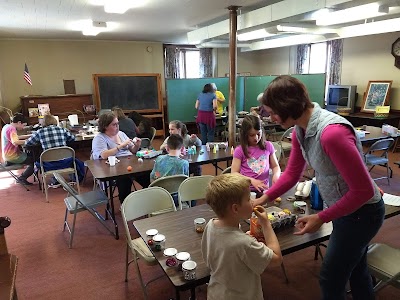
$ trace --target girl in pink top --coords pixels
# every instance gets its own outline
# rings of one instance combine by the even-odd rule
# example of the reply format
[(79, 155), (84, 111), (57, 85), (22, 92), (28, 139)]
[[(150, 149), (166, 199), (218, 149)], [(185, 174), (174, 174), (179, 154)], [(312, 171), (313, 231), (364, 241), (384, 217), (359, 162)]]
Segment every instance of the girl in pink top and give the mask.
[(260, 192), (263, 190), (268, 189), (269, 183), (269, 171), (271, 167), (273, 173), (272, 182), (274, 183), (280, 176), (281, 170), (276, 157), (274, 147), (271, 142), (265, 141), (263, 133), (261, 120), (257, 116), (249, 115), (243, 119), (240, 132), (240, 146), (236, 147), (233, 158), (231, 173), (239, 173), (247, 177), (251, 180), (251, 190)]

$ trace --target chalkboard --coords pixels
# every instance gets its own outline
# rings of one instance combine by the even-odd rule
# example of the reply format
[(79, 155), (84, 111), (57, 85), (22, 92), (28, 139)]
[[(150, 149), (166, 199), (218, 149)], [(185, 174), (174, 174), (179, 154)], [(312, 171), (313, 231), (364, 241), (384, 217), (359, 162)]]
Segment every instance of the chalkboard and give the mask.
[[(250, 111), (250, 107), (259, 106), (259, 102), (257, 100), (257, 96), (265, 90), (268, 86), (278, 75), (270, 75), (272, 76), (245, 77), (245, 92), (244, 111)], [(306, 87), (308, 91), (311, 101), (316, 102), (322, 107), (324, 107), (325, 91), (325, 86), (326, 74), (297, 74), (295, 75), (290, 75), (300, 80)]]
[[(224, 107), (228, 106), (229, 92), (229, 78), (225, 77), (223, 78), (211, 78), (189, 79), (166, 79), (166, 89), (168, 113), (168, 122), (175, 120), (179, 120), (183, 122), (195, 122), (195, 116), (197, 115), (197, 111), (195, 108), (195, 102), (198, 96), (202, 91), (205, 84), (210, 83), (216, 83), (218, 90), (222, 92), (226, 100), (223, 104)], [(236, 107), (237, 111), (243, 110), (244, 104), (244, 77), (238, 77), (236, 84)]]
[(94, 74), (93, 77), (95, 92), (96, 109), (109, 109), (114, 106), (118, 106), (127, 111), (132, 110), (143, 112), (162, 112), (162, 106), (161, 88), (160, 79), (160, 74)]

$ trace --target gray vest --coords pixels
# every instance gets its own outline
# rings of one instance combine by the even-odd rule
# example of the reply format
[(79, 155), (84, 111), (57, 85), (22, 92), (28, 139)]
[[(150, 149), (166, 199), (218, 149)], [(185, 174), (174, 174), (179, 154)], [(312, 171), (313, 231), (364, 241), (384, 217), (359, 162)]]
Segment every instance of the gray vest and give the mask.
[[(363, 157), (362, 145), (352, 125), (344, 118), (336, 114), (327, 111), (321, 108), (317, 103), (313, 103), (314, 107), (311, 117), (307, 126), (306, 134), (304, 135), (303, 129), (298, 126), (295, 127), (296, 135), (302, 151), (303, 156), (307, 162), (315, 171), (316, 179), (319, 190), (323, 200), (330, 207), (348, 192), (348, 186), (328, 156), (324, 152), (320, 142), (320, 138), (324, 128), (331, 124), (344, 124), (352, 129), (356, 138), (356, 144), (361, 157)], [(381, 200), (381, 196), (379, 190), (375, 182), (370, 178), (375, 188), (375, 195), (366, 203), (375, 203)], [(338, 137), (338, 142), (340, 142), (340, 137)]]

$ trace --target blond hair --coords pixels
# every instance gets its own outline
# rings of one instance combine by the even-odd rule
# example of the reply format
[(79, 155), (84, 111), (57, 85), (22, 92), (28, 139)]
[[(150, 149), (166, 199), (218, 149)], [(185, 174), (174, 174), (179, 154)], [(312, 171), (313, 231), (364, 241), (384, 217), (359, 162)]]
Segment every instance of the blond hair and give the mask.
[(234, 204), (240, 204), (245, 194), (249, 195), (250, 189), (249, 189), (251, 181), (246, 177), (238, 173), (230, 173), (226, 174), (222, 174), (212, 179), (208, 186), (206, 190), (206, 201), (211, 207), (218, 217), (224, 217), (226, 214), (229, 207)]
[(53, 115), (49, 114), (45, 114), (43, 118), (43, 126), (46, 127), (52, 125), (56, 125), (58, 124), (57, 120)]

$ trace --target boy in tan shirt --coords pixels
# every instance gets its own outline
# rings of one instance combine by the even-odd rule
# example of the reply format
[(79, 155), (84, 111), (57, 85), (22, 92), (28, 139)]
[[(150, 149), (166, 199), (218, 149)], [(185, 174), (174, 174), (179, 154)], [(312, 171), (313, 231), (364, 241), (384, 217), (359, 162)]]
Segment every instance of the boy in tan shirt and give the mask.
[(240, 220), (250, 218), (253, 211), (250, 195), (250, 180), (241, 174), (224, 174), (214, 178), (207, 187), (206, 200), (218, 217), (209, 221), (202, 238), (202, 252), (203, 258), (210, 270), (211, 275), (207, 293), (207, 300), (217, 299), (242, 300), (251, 300), (263, 299), (263, 295), (260, 276), (268, 265), (278, 265), (282, 263), (282, 258), (279, 243), (268, 219), (267, 213), (263, 207), (259, 206), (254, 211), (262, 227), (265, 239), (265, 245), (247, 234), (243, 233), (239, 227)]

